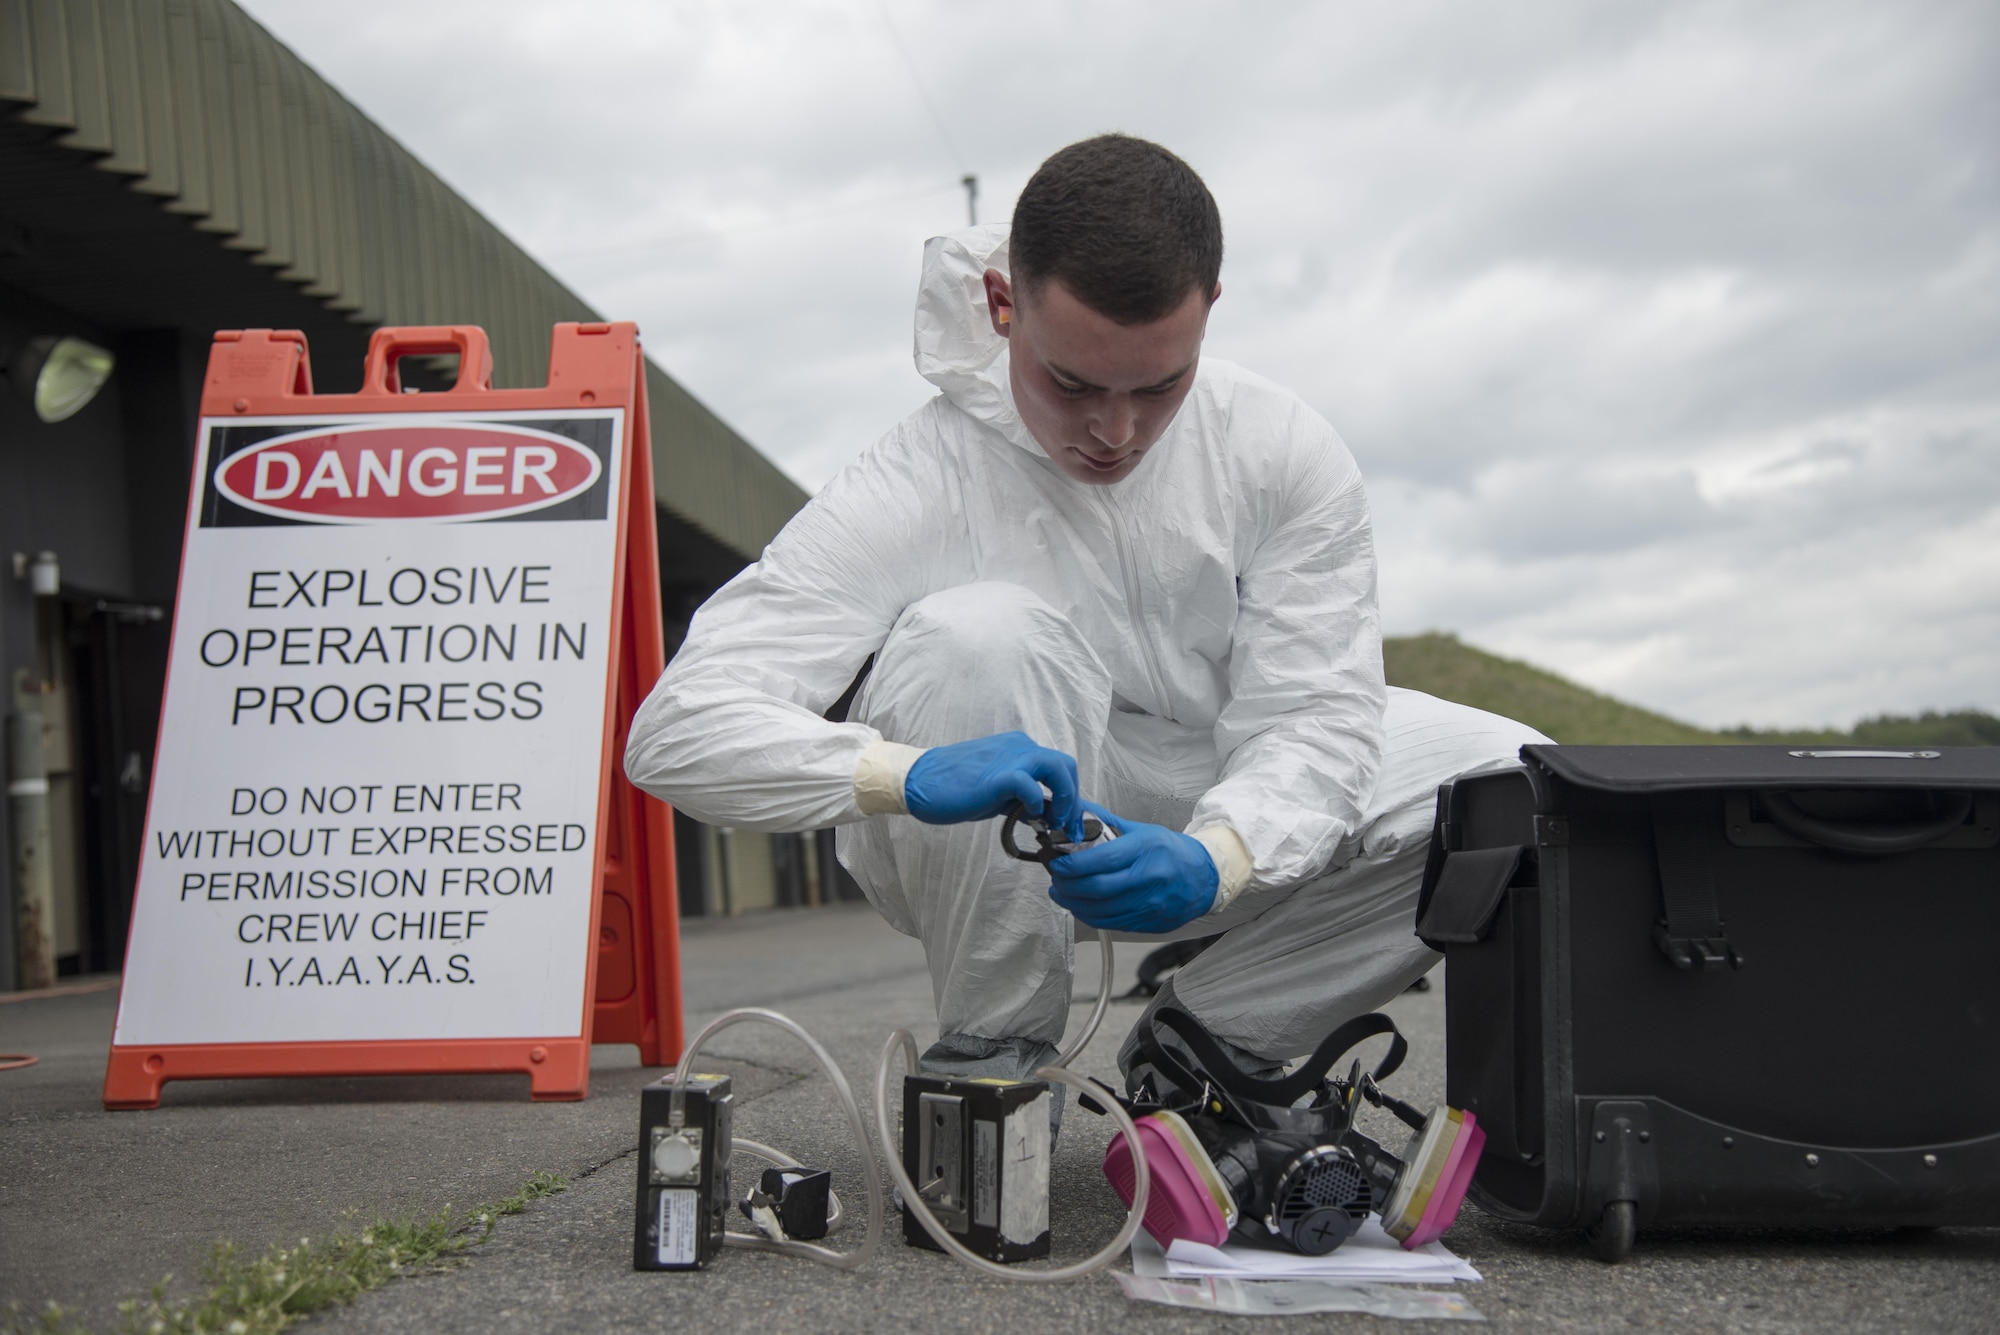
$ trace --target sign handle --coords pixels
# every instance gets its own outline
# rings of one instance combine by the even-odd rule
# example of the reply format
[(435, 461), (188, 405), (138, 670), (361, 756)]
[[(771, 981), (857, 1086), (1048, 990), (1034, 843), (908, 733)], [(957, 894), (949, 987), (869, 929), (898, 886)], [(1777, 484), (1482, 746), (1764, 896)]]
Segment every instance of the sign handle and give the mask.
[(489, 342), (483, 329), (472, 326), (378, 328), (372, 335), (366, 356), (361, 394), (365, 396), (402, 395), (398, 363), (406, 356), (459, 356), (459, 370), (451, 394), (491, 392), (493, 363)]

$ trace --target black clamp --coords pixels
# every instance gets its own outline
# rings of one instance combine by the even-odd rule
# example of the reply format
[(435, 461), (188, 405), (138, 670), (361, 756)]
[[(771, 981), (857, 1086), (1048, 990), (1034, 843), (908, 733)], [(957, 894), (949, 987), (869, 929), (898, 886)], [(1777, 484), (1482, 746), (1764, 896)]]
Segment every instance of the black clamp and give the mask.
[(1665, 921), (1654, 926), (1653, 941), (1670, 962), (1679, 970), (1695, 972), (1717, 972), (1725, 966), (1734, 969), (1743, 968), (1744, 960), (1726, 935), (1707, 937), (1684, 937), (1671, 934)]
[(1409, 1103), (1380, 1089), (1373, 1074), (1359, 1071), (1358, 1064), (1350, 1071), (1350, 1079), (1358, 1095), (1372, 1105), (1386, 1109), (1415, 1131), (1422, 1132), (1428, 1123), (1425, 1114)]
[[(1031, 816), (1018, 800), (1011, 805), (1001, 830), (1000, 840), (1004, 851), (1012, 858), (1046, 865), (1059, 858), (1078, 851), (1103, 837), (1104, 831), (1102, 824), (1094, 818), (1086, 816), (1082, 822), (1083, 842), (1070, 842), (1060, 828), (1053, 825), (1043, 816)], [(1033, 830), (1038, 847), (1033, 851), (1023, 850), (1016, 841), (1014, 832), (1017, 824), (1025, 823)]]
[(824, 1238), (827, 1234), (831, 1202), (830, 1172), (826, 1170), (769, 1167), (763, 1171), (759, 1186), (740, 1204), (744, 1214), (755, 1222), (755, 1210), (760, 1207), (772, 1210), (786, 1238), (808, 1240)]

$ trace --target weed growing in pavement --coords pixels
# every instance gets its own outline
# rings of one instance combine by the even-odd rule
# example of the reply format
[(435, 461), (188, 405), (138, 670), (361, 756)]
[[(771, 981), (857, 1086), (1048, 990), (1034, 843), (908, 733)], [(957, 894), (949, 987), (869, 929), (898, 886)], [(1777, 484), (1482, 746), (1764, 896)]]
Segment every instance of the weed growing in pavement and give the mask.
[[(438, 1271), (459, 1263), (465, 1250), (489, 1240), (500, 1218), (522, 1213), (533, 1200), (565, 1190), (566, 1181), (546, 1171), (533, 1176), (511, 1196), (456, 1216), (449, 1205), (432, 1215), (378, 1218), (356, 1233), (340, 1233), (318, 1242), (302, 1237), (294, 1247), (273, 1246), (262, 1255), (247, 1259), (229, 1242), (216, 1243), (205, 1270), (206, 1290), (186, 1299), (169, 1299), (165, 1289), (171, 1275), (154, 1286), (149, 1297), (120, 1303), (120, 1330), (126, 1335), (272, 1335), (313, 1312), (343, 1304), (394, 1279)], [(52, 1303), (38, 1313), (15, 1307), (0, 1318), (0, 1335), (89, 1335), (63, 1309)]]

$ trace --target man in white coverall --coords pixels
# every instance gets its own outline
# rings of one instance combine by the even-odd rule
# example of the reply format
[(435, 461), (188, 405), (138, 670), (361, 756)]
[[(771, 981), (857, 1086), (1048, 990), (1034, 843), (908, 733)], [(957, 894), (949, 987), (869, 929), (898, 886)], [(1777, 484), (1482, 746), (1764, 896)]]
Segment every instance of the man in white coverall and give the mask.
[[(1071, 1003), (1075, 923), (1159, 940), (1227, 933), (1177, 974), (1165, 995), (1258, 1068), (1305, 1053), (1342, 1021), (1386, 1002), (1438, 960), (1412, 933), (1437, 784), (1542, 738), (1522, 724), (1384, 685), (1369, 511), (1357, 466), (1330, 425), (1294, 395), (1236, 366), (1198, 356), (1223, 254), (1219, 212), (1200, 178), (1172, 153), (1139, 139), (1107, 135), (1062, 149), (1036, 172), (1007, 226), (976, 227), (928, 243), (916, 313), (916, 367), (942, 391), (842, 472), (694, 617), (685, 643), (635, 719), (625, 765), (633, 782), (703, 821), (745, 829), (791, 832), (838, 824), (840, 858), (890, 924), (924, 943), (942, 1035), (922, 1063), (939, 1074), (1024, 1077), (1056, 1053)], [(1041, 867), (1004, 856), (994, 821), (1014, 799), (1076, 831), (1082, 797), (1108, 808), (1122, 837)], [(845, 723), (822, 717), (874, 657)]]

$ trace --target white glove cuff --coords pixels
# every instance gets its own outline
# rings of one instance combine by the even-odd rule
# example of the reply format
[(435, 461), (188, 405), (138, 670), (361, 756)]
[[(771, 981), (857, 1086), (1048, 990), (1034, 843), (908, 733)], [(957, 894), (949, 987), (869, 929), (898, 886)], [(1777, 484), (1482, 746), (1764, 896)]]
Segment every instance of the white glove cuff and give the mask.
[(1191, 836), (1208, 850), (1218, 872), (1218, 887), (1209, 913), (1223, 910), (1248, 883), (1252, 874), (1253, 860), (1241, 837), (1227, 824), (1208, 825)]
[(860, 756), (853, 778), (853, 793), (858, 806), (863, 815), (906, 814), (905, 784), (909, 771), (926, 749), (882, 740), (869, 744)]

